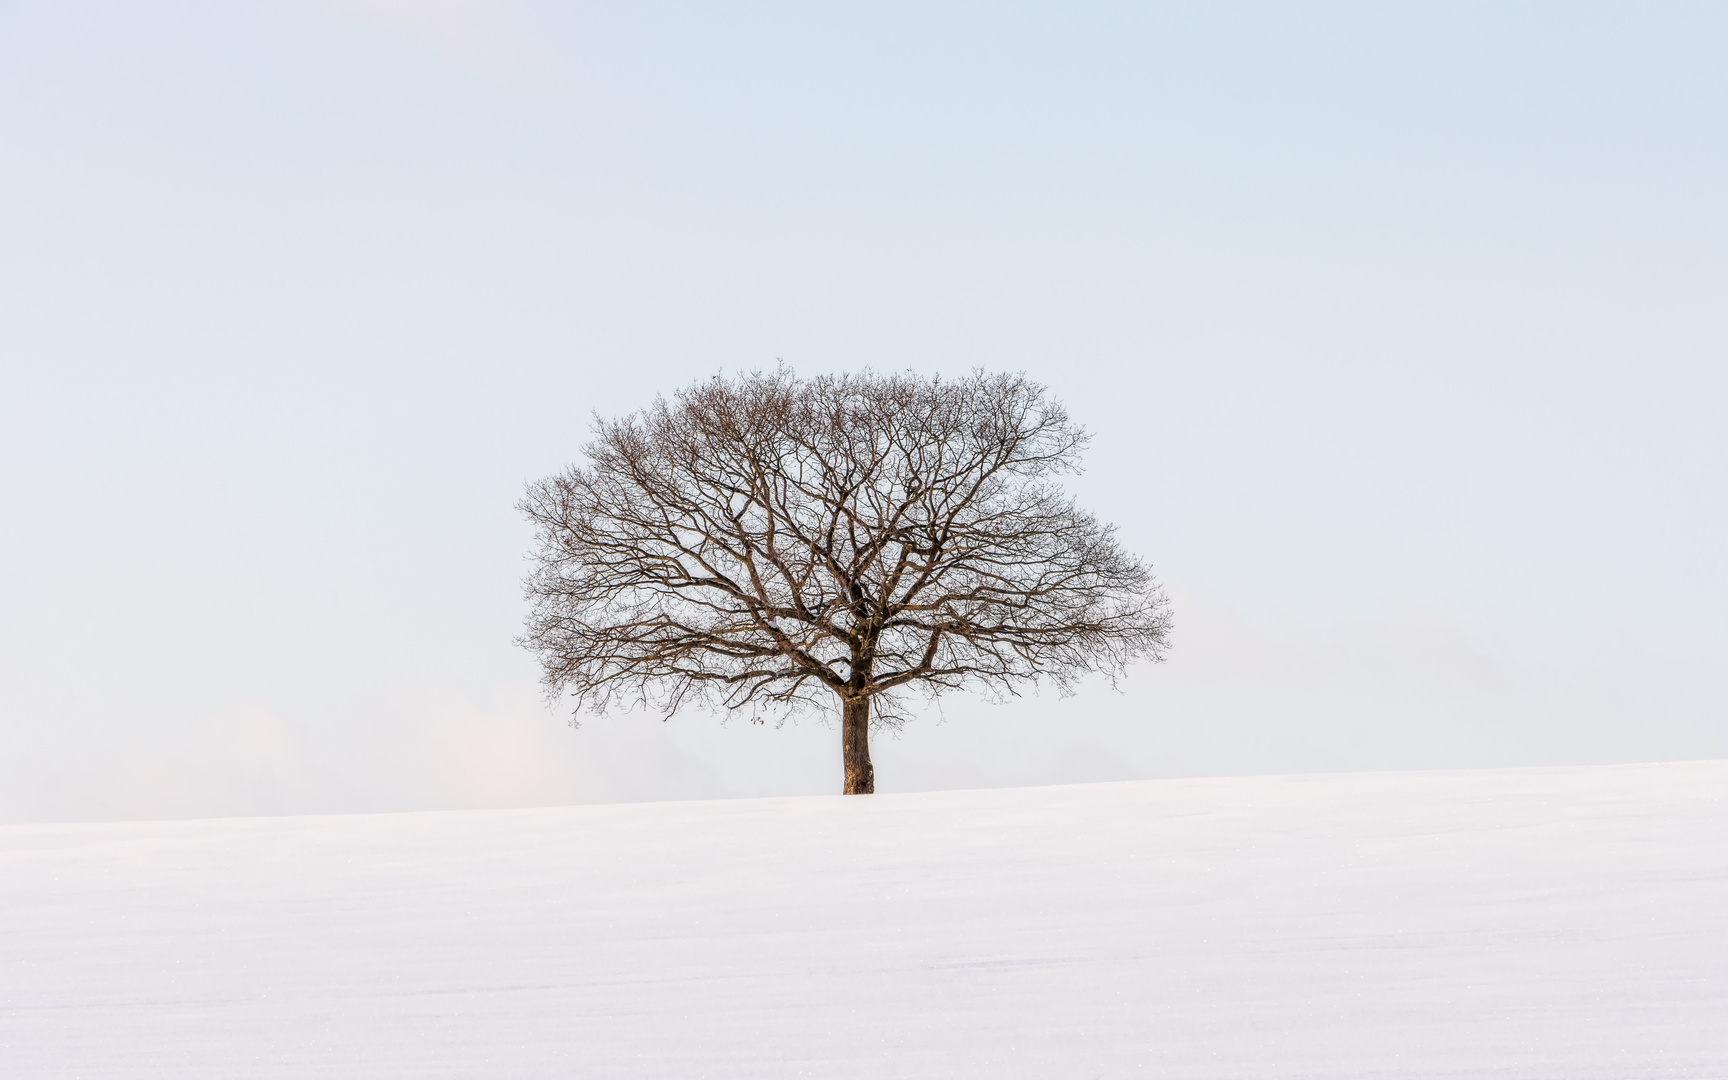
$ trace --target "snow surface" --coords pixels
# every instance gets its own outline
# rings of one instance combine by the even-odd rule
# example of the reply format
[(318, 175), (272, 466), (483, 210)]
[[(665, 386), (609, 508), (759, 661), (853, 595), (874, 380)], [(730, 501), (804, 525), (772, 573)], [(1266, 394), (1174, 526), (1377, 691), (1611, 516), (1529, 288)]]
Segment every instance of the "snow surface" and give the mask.
[(642, 804), (547, 809), (0, 828), (0, 1075), (7, 1077), (1519, 1077), (1728, 1077), (1728, 761), (1644, 766), (1166, 781), (904, 795)]

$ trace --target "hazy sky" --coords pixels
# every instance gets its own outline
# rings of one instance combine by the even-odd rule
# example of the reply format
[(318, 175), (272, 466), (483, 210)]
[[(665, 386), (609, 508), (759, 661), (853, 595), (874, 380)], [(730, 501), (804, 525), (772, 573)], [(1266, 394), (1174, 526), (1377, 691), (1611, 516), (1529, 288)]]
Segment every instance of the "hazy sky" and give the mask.
[(1178, 622), (1171, 659), (1121, 685), (991, 707), (954, 700), (876, 747), (881, 790), (1170, 775), (1627, 761), (1728, 755), (1728, 17), (1720, 5), (517, 4), (485, 0), (114, 4), (12, 1), (0, 15), (0, 820), (450, 807), (839, 790), (838, 730), (622, 715), (572, 730), (539, 702), (533, 659), (515, 647), (529, 530), (512, 508), (524, 484), (577, 458), (592, 412), (623, 413), (699, 376), (784, 361), (798, 368), (1025, 369), (1097, 434), (1077, 490), (1167, 582)]

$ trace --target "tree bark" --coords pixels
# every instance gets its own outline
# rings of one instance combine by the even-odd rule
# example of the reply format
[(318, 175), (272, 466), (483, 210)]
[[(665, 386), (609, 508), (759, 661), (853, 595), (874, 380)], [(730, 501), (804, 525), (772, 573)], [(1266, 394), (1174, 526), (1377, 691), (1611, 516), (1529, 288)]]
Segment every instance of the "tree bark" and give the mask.
[(869, 721), (870, 701), (868, 697), (844, 700), (842, 731), (844, 767), (844, 794), (872, 794), (874, 790), (874, 776), (869, 747)]

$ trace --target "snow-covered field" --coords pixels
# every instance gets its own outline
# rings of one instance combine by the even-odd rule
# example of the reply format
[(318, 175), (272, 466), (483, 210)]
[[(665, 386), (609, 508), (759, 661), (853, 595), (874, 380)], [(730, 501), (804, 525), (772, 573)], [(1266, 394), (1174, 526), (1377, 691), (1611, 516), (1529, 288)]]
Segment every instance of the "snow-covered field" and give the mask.
[(645, 804), (550, 809), (0, 828), (0, 1076), (25, 1077), (1156, 1077), (1728, 1077), (1728, 761), (1622, 767), (1165, 781), (887, 796)]

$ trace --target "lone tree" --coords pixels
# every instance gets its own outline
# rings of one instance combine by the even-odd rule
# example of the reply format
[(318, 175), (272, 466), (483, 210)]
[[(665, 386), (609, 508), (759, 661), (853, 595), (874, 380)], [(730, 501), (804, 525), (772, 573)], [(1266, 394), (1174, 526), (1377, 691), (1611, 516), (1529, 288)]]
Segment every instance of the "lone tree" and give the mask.
[(785, 369), (700, 382), (623, 419), (596, 421), (586, 463), (532, 484), (520, 508), (537, 527), (525, 645), (540, 656), (548, 697), (574, 696), (576, 713), (637, 704), (671, 712), (696, 701), (759, 713), (825, 704), (840, 708), (845, 794), (873, 792), (869, 728), (900, 723), (895, 697), (916, 688), (932, 696), (963, 687), (1008, 694), (1047, 678), (1064, 694), (1087, 671), (1119, 676), (1133, 660), (1161, 660), (1170, 627), (1169, 605), (1147, 568), (1115, 542), (1112, 528), (1076, 506), (1053, 479), (1075, 471), (1087, 435), (1041, 387), (1020, 375), (975, 374), (956, 380), (869, 372), (802, 379)]

